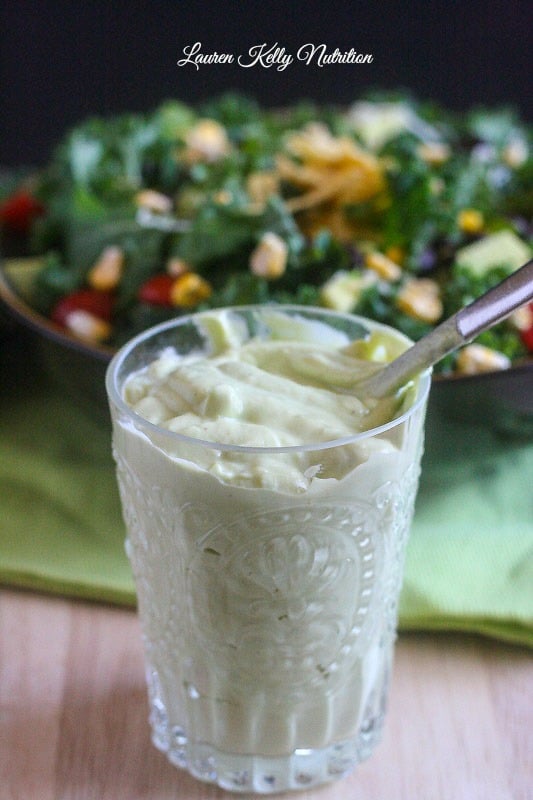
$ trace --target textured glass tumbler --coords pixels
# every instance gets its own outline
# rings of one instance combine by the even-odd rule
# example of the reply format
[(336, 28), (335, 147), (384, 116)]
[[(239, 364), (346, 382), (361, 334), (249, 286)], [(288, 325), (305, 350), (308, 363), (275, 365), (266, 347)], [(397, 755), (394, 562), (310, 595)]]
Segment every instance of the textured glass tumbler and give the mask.
[[(189, 438), (152, 424), (135, 414), (121, 398), (124, 380), (170, 345), (182, 353), (209, 351), (209, 341), (193, 315), (150, 329), (120, 349), (108, 369), (107, 388), (113, 422), (113, 448), (127, 533), (126, 546), (134, 574), (144, 643), (153, 741), (173, 763), (197, 777), (233, 791), (271, 793), (308, 787), (344, 776), (371, 753), (380, 736), (391, 669), (405, 548), (415, 501), (423, 444), (423, 424), (431, 376), (422, 375), (405, 411), (388, 424), (341, 440), (281, 448), (235, 446)], [(351, 341), (380, 326), (360, 318), (314, 309), (281, 306), (283, 313), (293, 316), (310, 341), (323, 341), (325, 330)], [(302, 484), (294, 491), (234, 485), (219, 478), (228, 459), (248, 475), (302, 468)], [(249, 334), (268, 337), (271, 307), (234, 308)]]

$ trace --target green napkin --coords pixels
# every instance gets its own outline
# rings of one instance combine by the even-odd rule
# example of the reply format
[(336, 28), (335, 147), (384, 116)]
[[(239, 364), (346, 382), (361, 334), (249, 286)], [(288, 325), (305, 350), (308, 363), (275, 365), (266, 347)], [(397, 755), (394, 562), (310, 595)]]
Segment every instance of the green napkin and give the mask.
[(470, 426), (445, 420), (428, 427), (421, 480), (412, 532), (408, 546), (405, 575), (400, 607), (400, 627), (407, 629), (459, 630), (484, 634), (512, 642), (533, 645), (533, 441), (503, 438), (484, 426)]
[[(5, 584), (127, 605), (135, 603), (133, 584), (123, 545), (124, 533), (111, 455), (109, 425), (88, 416), (60, 394), (20, 353), (15, 358), (10, 342), (0, 347), (2, 377), (0, 391), (0, 580)], [(446, 422), (446, 427), (429, 430), (420, 491), (408, 551), (400, 611), (400, 629), (473, 631), (515, 643), (533, 645), (533, 444), (500, 439), (487, 428), (471, 428)]]

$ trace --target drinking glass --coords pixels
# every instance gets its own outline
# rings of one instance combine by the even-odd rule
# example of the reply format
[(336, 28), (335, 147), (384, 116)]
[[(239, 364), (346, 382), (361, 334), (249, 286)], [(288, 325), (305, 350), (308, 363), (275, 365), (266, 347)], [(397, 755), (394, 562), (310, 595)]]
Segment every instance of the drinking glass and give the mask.
[[(305, 788), (344, 776), (373, 751), (383, 725), (396, 629), (405, 548), (413, 512), (423, 448), (423, 426), (430, 381), (429, 372), (417, 379), (394, 418), (376, 428), (330, 442), (305, 442), (291, 447), (261, 447), (202, 440), (179, 434), (141, 418), (123, 399), (124, 381), (170, 346), (183, 355), (209, 356), (211, 339), (200, 314), (181, 317), (142, 333), (122, 348), (109, 365), (106, 381), (113, 424), (113, 448), (127, 536), (126, 548), (134, 574), (144, 645), (153, 742), (176, 765), (227, 790), (266, 793)], [(271, 330), (272, 306), (232, 308), (242, 337), (293, 337), (293, 327), (310, 342), (347, 342), (384, 327), (361, 318), (320, 309), (280, 306), (290, 324)], [(298, 476), (287, 490), (286, 475)]]

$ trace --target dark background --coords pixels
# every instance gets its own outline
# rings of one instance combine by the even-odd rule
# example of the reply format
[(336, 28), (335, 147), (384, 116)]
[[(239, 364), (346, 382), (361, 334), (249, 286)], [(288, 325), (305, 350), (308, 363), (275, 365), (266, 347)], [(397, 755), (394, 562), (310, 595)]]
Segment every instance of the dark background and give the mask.
[[(533, 3), (523, 0), (487, 0), (483, 2), (424, 0), (328, 2), (228, 0), (224, 2), (175, 1), (87, 2), (4, 0), (0, 8), (0, 166), (43, 163), (67, 128), (90, 115), (130, 111), (149, 111), (165, 98), (176, 97), (191, 103), (232, 88), (252, 94), (264, 105), (281, 105), (304, 97), (323, 102), (349, 103), (367, 88), (410, 88), (420, 99), (432, 99), (458, 111), (472, 105), (514, 105), (526, 118), (531, 118), (531, 100)], [(264, 42), (282, 47), (293, 55), (304, 43), (326, 44), (328, 48), (374, 54), (372, 65), (307, 66), (296, 62), (282, 72), (257, 66), (249, 69), (234, 65), (176, 66), (184, 47), (200, 40), (203, 52), (246, 53), (251, 46)]]

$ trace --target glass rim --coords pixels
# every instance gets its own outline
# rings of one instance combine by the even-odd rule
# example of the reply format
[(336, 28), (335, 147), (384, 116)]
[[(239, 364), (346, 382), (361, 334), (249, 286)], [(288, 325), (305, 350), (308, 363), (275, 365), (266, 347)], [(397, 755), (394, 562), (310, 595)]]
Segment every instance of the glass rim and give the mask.
[(191, 313), (173, 318), (146, 329), (129, 340), (115, 353), (106, 370), (105, 384), (109, 401), (128, 417), (137, 428), (169, 440), (186, 444), (205, 447), (213, 450), (257, 454), (294, 453), (327, 450), (352, 444), (381, 434), (402, 424), (415, 414), (426, 401), (430, 390), (432, 369), (430, 368), (420, 374), (414, 400), (403, 413), (382, 425), (331, 440), (280, 446), (254, 446), (217, 442), (190, 436), (174, 431), (151, 422), (136, 412), (125, 402), (119, 389), (117, 377), (125, 360), (138, 346), (168, 330), (188, 323), (205, 313), (231, 311), (261, 311), (266, 309), (284, 311), (315, 313), (325, 317), (341, 318), (353, 323), (390, 331), (408, 340), (402, 332), (389, 326), (361, 316), (318, 307), (289, 304), (272, 305), (266, 304), (251, 304), (247, 305), (231, 306)]

